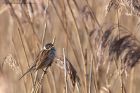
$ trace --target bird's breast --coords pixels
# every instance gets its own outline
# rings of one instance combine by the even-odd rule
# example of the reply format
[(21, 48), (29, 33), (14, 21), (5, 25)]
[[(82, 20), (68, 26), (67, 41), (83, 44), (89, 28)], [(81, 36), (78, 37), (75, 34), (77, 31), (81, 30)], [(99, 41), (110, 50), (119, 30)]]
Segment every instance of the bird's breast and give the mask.
[(55, 48), (52, 48), (49, 53), (49, 59), (54, 59), (56, 55), (56, 51)]

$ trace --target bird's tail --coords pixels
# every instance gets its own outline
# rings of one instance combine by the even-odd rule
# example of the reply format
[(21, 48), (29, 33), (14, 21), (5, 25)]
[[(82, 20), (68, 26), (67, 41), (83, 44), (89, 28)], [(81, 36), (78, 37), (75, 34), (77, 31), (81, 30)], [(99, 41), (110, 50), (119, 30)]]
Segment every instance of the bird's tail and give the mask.
[(33, 69), (35, 66), (35, 64), (27, 70), (19, 79), (20, 80), (21, 79), (28, 73), (32, 70), (33, 70)]

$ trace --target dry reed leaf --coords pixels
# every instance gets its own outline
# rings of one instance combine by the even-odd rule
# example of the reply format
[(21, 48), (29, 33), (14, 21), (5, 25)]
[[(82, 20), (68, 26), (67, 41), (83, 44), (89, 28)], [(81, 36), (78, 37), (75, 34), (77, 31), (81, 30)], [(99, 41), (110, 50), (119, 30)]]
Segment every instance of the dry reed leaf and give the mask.
[(127, 45), (126, 46), (128, 45), (124, 44), (125, 40), (126, 40), (131, 37), (129, 36), (131, 35), (127, 35), (127, 36), (122, 37), (118, 39), (118, 37), (115, 38), (111, 43), (109, 49), (109, 56), (112, 56), (111, 60), (112, 58), (113, 60), (113, 56), (111, 55), (113, 55), (118, 59), (121, 54), (121, 53), (127, 48), (123, 46)]
[[(110, 28), (104, 32), (102, 38), (102, 43), (103, 41), (102, 45), (103, 47), (101, 48), (107, 48), (107, 46), (109, 47), (108, 51), (109, 59), (111, 62), (112, 60), (119, 61), (117, 60), (122, 59), (123, 62), (121, 63), (125, 64), (126, 67), (130, 67), (130, 68), (134, 67), (137, 62), (139, 62), (140, 56), (140, 44), (136, 38), (134, 38), (134, 36), (129, 33), (125, 34), (127, 33), (124, 33), (124, 31), (121, 31), (120, 34), (111, 34), (114, 28), (110, 29)], [(108, 44), (107, 41), (110, 41)], [(110, 37), (112, 38), (109, 38)]]
[(108, 29), (103, 33), (102, 40), (102, 45), (101, 43), (102, 48), (105, 48), (107, 45), (109, 40), (108, 40), (111, 34), (113, 29), (115, 28), (113, 27)]
[[(73, 86), (75, 86), (75, 85), (77, 82), (80, 86), (80, 80), (78, 75), (77, 74), (76, 70), (75, 69), (68, 59), (66, 57), (66, 67), (67, 73), (69, 76)], [(60, 68), (64, 69), (64, 65), (63, 58), (60, 58), (59, 60), (58, 58), (56, 63)]]

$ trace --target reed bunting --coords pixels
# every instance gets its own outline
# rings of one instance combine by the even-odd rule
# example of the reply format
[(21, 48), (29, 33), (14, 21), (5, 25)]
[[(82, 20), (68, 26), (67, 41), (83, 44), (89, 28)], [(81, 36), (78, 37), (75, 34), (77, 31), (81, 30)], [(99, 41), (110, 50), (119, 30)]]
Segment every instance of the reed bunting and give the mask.
[(21, 76), (19, 80), (23, 77), (29, 72), (33, 70), (35, 70), (36, 71), (40, 69), (44, 69), (46, 66), (46, 71), (48, 67), (52, 65), (50, 64), (52, 64), (56, 54), (56, 51), (53, 43), (49, 43), (47, 44), (46, 44), (42, 50), (41, 50), (37, 56), (34, 64)]

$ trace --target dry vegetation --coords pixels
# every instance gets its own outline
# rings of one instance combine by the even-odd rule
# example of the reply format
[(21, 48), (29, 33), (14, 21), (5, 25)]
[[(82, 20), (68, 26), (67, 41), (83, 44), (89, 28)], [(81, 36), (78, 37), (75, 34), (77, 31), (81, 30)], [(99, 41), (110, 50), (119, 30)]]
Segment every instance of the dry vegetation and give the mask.
[[(139, 29), (140, 1), (138, 0), (0, 0), (0, 93), (139, 93), (140, 77), (139, 73), (140, 46)], [(33, 71), (25, 76), (20, 81), (19, 79), (22, 74), (32, 65), (38, 53), (46, 43), (52, 42), (55, 36), (55, 44), (57, 55), (53, 63), (49, 68), (45, 74), (41, 69), (37, 72)]]

